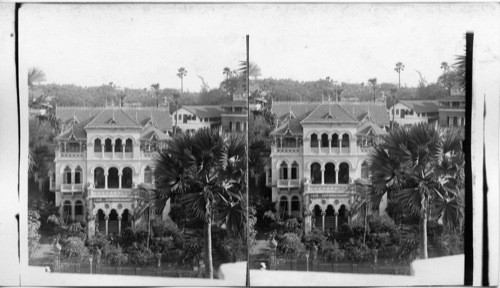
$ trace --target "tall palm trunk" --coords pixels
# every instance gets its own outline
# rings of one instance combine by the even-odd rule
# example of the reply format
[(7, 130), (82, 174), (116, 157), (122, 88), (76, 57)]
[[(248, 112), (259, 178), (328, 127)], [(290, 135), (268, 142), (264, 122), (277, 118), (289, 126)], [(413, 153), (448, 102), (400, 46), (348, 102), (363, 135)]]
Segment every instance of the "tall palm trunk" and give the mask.
[(151, 210), (152, 209), (148, 208), (148, 226), (147, 243), (147, 248), (149, 249), (150, 234), (151, 228)]
[(427, 244), (427, 213), (425, 212), (420, 216), (419, 221), (420, 244), (419, 242), (420, 249), (420, 258), (423, 259), (427, 259), (428, 257)]
[(207, 202), (206, 210), (207, 208), (207, 217), (205, 217), (205, 221), (203, 230), (205, 239), (204, 243), (205, 261), (206, 277), (210, 279), (213, 279), (213, 272), (212, 249), (211, 226), (212, 221), (211, 216), (210, 206)]
[(367, 218), (368, 210), (368, 206), (369, 205), (365, 204), (365, 208), (364, 223), (364, 233), (363, 240), (363, 244), (364, 246), (366, 242), (367, 228)]

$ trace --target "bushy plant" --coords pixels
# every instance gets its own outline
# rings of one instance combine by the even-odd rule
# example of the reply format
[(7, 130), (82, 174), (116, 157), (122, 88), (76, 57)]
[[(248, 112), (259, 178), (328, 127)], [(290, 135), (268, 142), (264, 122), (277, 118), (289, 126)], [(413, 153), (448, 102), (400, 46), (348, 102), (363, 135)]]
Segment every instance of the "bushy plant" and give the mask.
[(278, 244), (277, 249), (280, 254), (286, 257), (296, 258), (300, 256), (305, 253), (305, 246), (302, 242), (300, 236), (294, 233), (286, 233), (278, 238)]
[(186, 238), (184, 243), (182, 253), (180, 256), (178, 264), (183, 267), (190, 267), (197, 264), (199, 260), (203, 258), (203, 239), (199, 237), (193, 237), (191, 238)]
[(352, 223), (351, 224), (347, 223), (342, 224), (339, 228), (337, 233), (335, 233), (332, 235), (335, 241), (336, 239), (341, 245), (351, 240), (355, 240), (362, 239), (364, 234), (364, 229), (365, 229), (363, 221), (359, 220), (360, 221), (352, 221)]
[(87, 237), (84, 227), (78, 222), (75, 223), (71, 224), (66, 227), (65, 232), (63, 237), (77, 237), (84, 241)]
[(133, 247), (128, 250), (128, 256), (129, 262), (135, 265), (140, 266), (145, 266), (156, 263), (155, 262), (155, 257), (153, 252), (144, 245), (146, 244), (142, 244), (138, 245), (133, 245)]
[(59, 214), (59, 207), (55, 206), (53, 202), (48, 201), (39, 199), (34, 199), (29, 204), (29, 208), (34, 211), (38, 212), (40, 216), (39, 220), (40, 222), (40, 231), (51, 233), (54, 231), (55, 226), (59, 225), (51, 221), (49, 221), (49, 217), (53, 216), (58, 218)]
[(370, 232), (379, 234), (382, 233), (390, 233), (396, 229), (397, 229), (395, 222), (388, 216), (386, 215), (382, 215), (384, 216), (376, 217), (369, 217), (369, 222)]
[(103, 234), (99, 233), (98, 233), (91, 239), (87, 240), (87, 248), (88, 246), (90, 252), (93, 254), (97, 253), (97, 250), (99, 250), (103, 253), (108, 247), (111, 244), (108, 238), (108, 237)]
[(73, 261), (82, 261), (82, 260), (90, 255), (89, 249), (85, 246), (85, 242), (81, 239), (78, 237), (70, 237), (62, 241), (62, 248), (61, 253), (67, 258)]
[(337, 241), (332, 242), (328, 241), (326, 241), (322, 243), (322, 244), (319, 248), (319, 257), (324, 260), (327, 261), (341, 261), (345, 259), (346, 255), (345, 250), (341, 249)]
[(40, 218), (40, 214), (36, 211), (30, 209), (28, 212), (28, 249), (29, 254), (30, 258), (32, 254), (39, 246), (40, 235), (38, 232), (41, 224), (39, 220)]
[(438, 237), (437, 238), (437, 246), (444, 255), (454, 255), (458, 254), (463, 253), (463, 248), (461, 248), (461, 244), (463, 240), (461, 236), (458, 231), (456, 232), (451, 232), (443, 234)]
[(124, 265), (128, 263), (128, 256), (127, 254), (123, 252), (122, 248), (118, 245), (110, 245), (105, 248), (103, 252), (102, 257), (103, 262), (109, 264), (113, 265), (117, 265), (119, 264)]
[(402, 263), (408, 263), (418, 258), (419, 256), (419, 239), (420, 238), (415, 235), (415, 237), (405, 237), (402, 242), (400, 248), (395, 257), (395, 262)]
[(166, 219), (166, 220), (159, 222), (153, 222), (151, 228), (152, 226), (152, 230), (154, 237), (159, 237), (172, 236), (177, 234), (181, 232), (180, 231), (177, 225), (177, 224), (170, 219)]
[(368, 259), (371, 254), (371, 251), (366, 244), (365, 246), (359, 238), (356, 242), (352, 238), (344, 244), (345, 256), (346, 260), (353, 263), (359, 263), (364, 261)]
[(309, 235), (304, 235), (303, 237), (303, 241), (307, 250), (311, 250), (313, 246), (314, 245), (318, 246), (318, 248), (322, 246), (327, 240), (327, 238), (321, 230), (316, 228), (314, 226)]

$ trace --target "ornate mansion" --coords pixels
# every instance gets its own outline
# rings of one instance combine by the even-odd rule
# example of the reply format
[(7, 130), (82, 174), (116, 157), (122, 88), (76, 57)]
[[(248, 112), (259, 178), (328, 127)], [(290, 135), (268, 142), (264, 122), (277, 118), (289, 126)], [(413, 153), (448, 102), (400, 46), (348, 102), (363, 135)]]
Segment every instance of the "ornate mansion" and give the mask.
[[(336, 229), (343, 223), (352, 220), (349, 211), (355, 200), (350, 184), (357, 178), (369, 179), (368, 153), (372, 144), (379, 140), (380, 136), (387, 134), (386, 129), (389, 124), (389, 116), (384, 103), (311, 102), (278, 102), (274, 101), (271, 110), (279, 119), (280, 126), (272, 132), (273, 142), (271, 149), (271, 160), (266, 179), (267, 185), (272, 187), (272, 201), (277, 203), (279, 215), (304, 219), (306, 233), (310, 233), (312, 226), (322, 229)], [(378, 213), (384, 213), (387, 199), (383, 199)]]
[[(135, 188), (142, 183), (147, 186), (154, 185), (153, 158), (157, 150), (165, 146), (165, 142), (169, 137), (167, 132), (172, 130), (172, 121), (168, 108), (129, 108), (109, 107), (105, 108), (57, 107), (55, 115), (63, 121), (62, 133), (55, 138), (57, 145), (50, 181), (50, 190), (55, 193), (56, 205), (61, 207), (61, 216), (68, 221), (87, 222), (88, 238), (95, 236), (96, 230), (102, 233), (121, 233), (125, 227), (134, 225), (139, 219), (137, 211), (150, 198), (137, 192)], [(162, 219), (169, 211), (169, 202), (161, 215), (155, 216)]]

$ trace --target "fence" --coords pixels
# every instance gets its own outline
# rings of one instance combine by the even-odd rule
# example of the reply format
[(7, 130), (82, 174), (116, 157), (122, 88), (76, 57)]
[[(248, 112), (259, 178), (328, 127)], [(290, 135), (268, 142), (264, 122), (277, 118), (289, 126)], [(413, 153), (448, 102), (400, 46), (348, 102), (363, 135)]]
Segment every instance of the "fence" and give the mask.
[(202, 278), (202, 271), (198, 270), (190, 270), (174, 269), (170, 267), (141, 267), (119, 266), (111, 266), (93, 263), (83, 263), (62, 262), (54, 265), (53, 270), (54, 272), (69, 273), (94, 274), (123, 275), (155, 276), (172, 277), (179, 277)]
[(406, 266), (394, 264), (384, 264), (362, 263), (358, 264), (348, 263), (330, 263), (319, 261), (315, 261), (303, 259), (276, 259), (276, 264), (271, 263), (272, 259), (266, 258), (260, 259), (252, 259), (250, 262), (250, 269), (260, 269), (261, 265), (260, 263), (265, 263), (266, 267), (273, 270), (304, 271), (329, 272), (344, 273), (376, 274), (407, 275), (411, 274), (410, 265)]

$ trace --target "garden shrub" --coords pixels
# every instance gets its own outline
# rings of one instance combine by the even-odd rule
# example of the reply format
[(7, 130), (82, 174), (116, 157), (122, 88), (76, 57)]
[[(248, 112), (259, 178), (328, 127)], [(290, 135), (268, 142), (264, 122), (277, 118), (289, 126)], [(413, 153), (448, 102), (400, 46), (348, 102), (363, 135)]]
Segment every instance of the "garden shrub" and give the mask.
[(419, 256), (419, 239), (418, 235), (413, 236), (415, 237), (405, 237), (401, 244), (401, 246), (395, 257), (395, 262), (402, 263), (408, 263), (418, 258)]
[(279, 237), (277, 249), (280, 254), (286, 257), (296, 258), (300, 256), (305, 253), (305, 246), (302, 242), (300, 236), (294, 233), (286, 233), (282, 235), (284, 236)]
[(98, 248), (102, 253), (103, 253), (110, 245), (111, 244), (109, 240), (104, 234), (98, 233), (91, 239), (87, 240), (87, 248), (88, 246), (90, 252), (93, 254), (97, 253)]
[(328, 241), (327, 238), (321, 230), (316, 228), (317, 227), (313, 227), (310, 234), (306, 236), (305, 234), (303, 237), (303, 241), (307, 250), (311, 250), (314, 244), (318, 246), (318, 248), (322, 246), (324, 243)]
[(180, 256), (178, 264), (183, 267), (191, 267), (199, 262), (203, 257), (203, 237), (193, 237), (191, 238), (186, 238), (185, 242), (183, 246), (182, 254)]
[(348, 242), (344, 244), (345, 256), (346, 260), (353, 263), (359, 263), (369, 259), (371, 252), (371, 251), (366, 244), (365, 246), (359, 239), (355, 241), (351, 238)]
[(461, 249), (461, 244), (463, 240), (461, 236), (458, 232), (454, 233), (453, 232), (449, 232), (441, 235), (437, 238), (437, 246), (444, 255), (454, 255), (463, 253), (463, 249)]
[(128, 258), (130, 263), (135, 265), (138, 266), (145, 266), (149, 265), (154, 264), (156, 259), (153, 252), (149, 249), (145, 246), (147, 245), (141, 243), (141, 244), (134, 247), (135, 245), (130, 249), (128, 251)]
[(78, 237), (70, 237), (62, 241), (62, 248), (61, 253), (67, 258), (73, 261), (81, 261), (90, 256), (90, 254), (89, 249), (85, 246), (85, 242), (81, 239)]
[(159, 237), (172, 236), (180, 233), (180, 231), (177, 225), (177, 224), (170, 219), (166, 219), (165, 221), (155, 222), (153, 222), (151, 226), (154, 237)]
[(118, 245), (117, 246), (113, 245), (108, 245), (104, 250), (102, 254), (102, 261), (105, 263), (113, 265), (126, 265), (128, 262), (128, 256), (127, 254), (123, 252), (122, 248)]
[(53, 233), (55, 226), (58, 226), (53, 222), (49, 221), (49, 217), (53, 216), (58, 218), (59, 214), (59, 207), (55, 206), (53, 202), (50, 202), (46, 200), (37, 199), (33, 200), (29, 203), (30, 210), (37, 211), (40, 216), (39, 220), (40, 222), (40, 226), (39, 230), (45, 232), (49, 233)]
[(65, 232), (63, 235), (64, 238), (71, 237), (77, 237), (81, 239), (83, 242), (87, 237), (87, 235), (84, 228), (79, 222), (77, 222), (67, 226), (64, 232)]
[(328, 261), (335, 261), (335, 262), (344, 260), (345, 258), (345, 252), (342, 248), (341, 250), (337, 241), (332, 242), (328, 241), (326, 241), (320, 245), (318, 253), (320, 258), (323, 260)]
[(40, 238), (39, 229), (41, 225), (40, 220), (39, 222), (40, 216), (40, 214), (36, 211), (30, 209), (28, 212), (28, 241), (29, 255), (30, 257), (35, 250), (39, 247), (39, 242)]
[(388, 216), (386, 215), (382, 215), (384, 216), (376, 217), (369, 217), (369, 222), (370, 232), (379, 234), (382, 233), (390, 233), (396, 229), (397, 229), (395, 222)]

